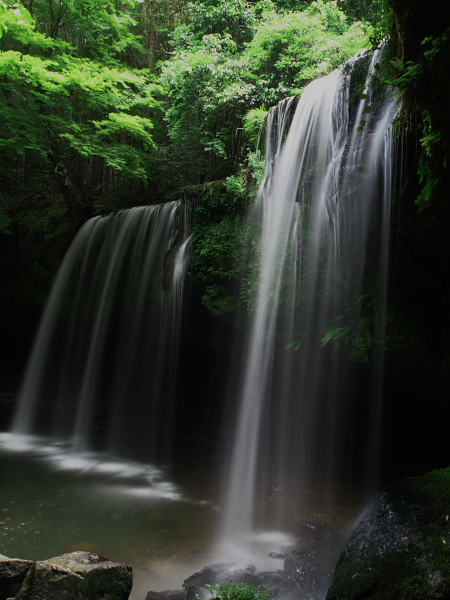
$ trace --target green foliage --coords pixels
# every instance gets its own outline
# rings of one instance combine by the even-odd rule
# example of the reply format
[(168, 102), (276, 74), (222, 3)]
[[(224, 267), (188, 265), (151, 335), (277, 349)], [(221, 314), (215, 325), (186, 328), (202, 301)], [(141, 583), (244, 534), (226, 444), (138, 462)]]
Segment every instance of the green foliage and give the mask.
[(69, 3), (61, 2), (57, 0), (27, 0), (26, 5), (36, 22), (36, 31), (43, 36), (69, 43), (73, 53), (80, 57), (101, 60), (104, 64), (117, 65), (134, 52), (143, 53), (140, 33), (137, 30), (137, 19), (142, 8), (141, 0), (128, 0), (126, 7), (111, 0), (74, 0)]
[(255, 249), (259, 239), (254, 222), (244, 219), (248, 200), (244, 185), (244, 172), (238, 175), (227, 180), (201, 186), (196, 190), (190, 222), (193, 233), (194, 261), (191, 275), (199, 290), (202, 290), (202, 303), (213, 314), (217, 316), (225, 315), (234, 310), (239, 301), (239, 282), (243, 279), (240, 295), (246, 305), (252, 301), (256, 279), (254, 271), (258, 268), (255, 262)]
[[(322, 340), (322, 347), (330, 343), (334, 343), (336, 345), (340, 340), (344, 339), (352, 332), (353, 328), (353, 324), (345, 324), (347, 325), (339, 326), (327, 327), (324, 332)], [(336, 319), (336, 324), (344, 318), (341, 316)]]
[(234, 202), (245, 202), (247, 195), (246, 182), (245, 178), (245, 174), (241, 171), (239, 174), (230, 176), (226, 178), (225, 183), (225, 187), (227, 191), (230, 195)]
[(108, 166), (124, 171), (130, 176), (145, 180), (147, 176), (144, 151), (153, 148), (151, 112), (157, 105), (151, 93), (152, 81), (149, 73), (111, 69), (96, 62), (61, 54), (51, 60), (14, 51), (0, 52), (0, 89), (3, 93), (0, 98), (0, 113), (2, 117), (0, 151), (3, 155), (1, 173), (8, 175), (12, 161), (21, 156), (30, 157), (30, 152), (35, 156), (34, 160), (44, 160), (48, 168), (67, 152), (87, 158), (95, 156), (102, 157)]
[(436, 38), (437, 37), (428, 36), (422, 40), (421, 45), (429, 47), (427, 51), (426, 49), (423, 54), (425, 61), (431, 61), (435, 60), (438, 55), (444, 50), (448, 41), (448, 36), (445, 34), (440, 37)]
[(243, 123), (244, 129), (248, 137), (250, 143), (256, 145), (259, 139), (261, 132), (267, 121), (268, 111), (263, 107), (252, 109), (245, 113), (243, 119)]
[(406, 92), (415, 86), (418, 79), (423, 73), (423, 64), (410, 61), (403, 62), (402, 60), (397, 58), (391, 61), (392, 66), (400, 73), (392, 82), (395, 87), (395, 93), (398, 99), (402, 100)]
[(424, 135), (420, 140), (422, 149), (422, 153), (419, 159), (418, 171), (419, 179), (419, 184), (423, 186), (421, 191), (416, 200), (419, 212), (429, 207), (433, 199), (441, 184), (441, 177), (437, 174), (441, 156), (444, 152), (443, 135), (433, 127), (430, 114), (425, 111), (422, 114), (422, 130)]
[(226, 583), (208, 586), (211, 597), (220, 600), (268, 600), (271, 596), (263, 589), (250, 584), (237, 584), (236, 582), (230, 581), (230, 583)]
[(338, 0), (338, 6), (347, 16), (352, 21), (360, 21), (370, 23), (373, 29), (372, 42), (374, 46), (378, 45), (380, 41), (388, 37), (391, 33), (393, 22), (392, 10), (390, 5), (389, 0), (366, 0), (362, 2), (359, 0)]
[(288, 95), (297, 94), (313, 79), (327, 74), (356, 53), (369, 45), (369, 30), (358, 23), (348, 26), (342, 13), (329, 3), (313, 2), (305, 12), (281, 14), (273, 13), (265, 15), (265, 21), (258, 29), (252, 41), (248, 46), (246, 55), (250, 62), (256, 95), (260, 104), (272, 105)]
[(249, 151), (247, 157), (247, 162), (249, 170), (254, 180), (257, 187), (262, 183), (263, 178), (265, 174), (265, 157), (258, 148), (255, 152)]
[(193, 227), (193, 241), (195, 252), (193, 275), (194, 280), (200, 288), (205, 290), (202, 302), (211, 313), (217, 316), (230, 312), (236, 306), (236, 297), (233, 289), (240, 271), (241, 236), (243, 224), (242, 218), (238, 216), (226, 216), (216, 223), (210, 223), (197, 221)]
[(165, 63), (162, 70), (162, 81), (168, 97), (166, 116), (168, 132), (174, 146), (183, 148), (187, 157), (185, 171), (176, 173), (181, 185), (200, 182), (203, 174), (208, 179), (219, 179), (231, 173), (236, 159), (236, 133), (240, 125), (239, 116), (247, 102), (251, 101), (252, 88), (240, 79), (243, 63), (237, 51), (236, 44), (228, 34), (222, 37), (212, 34), (205, 35), (201, 44), (187, 50), (179, 50), (172, 60)]
[(220, 0), (190, 5), (191, 23), (177, 27), (173, 37), (174, 52), (170, 59), (161, 63), (161, 79), (167, 98), (165, 117), (171, 142), (168, 154), (169, 161), (181, 148), (186, 158), (184, 171), (176, 168), (173, 173), (180, 185), (198, 184), (202, 181), (222, 178), (231, 174), (242, 161), (242, 124), (250, 142), (256, 141), (259, 128), (265, 116), (263, 107), (273, 105), (288, 95), (299, 94), (307, 83), (313, 79), (328, 73), (359, 51), (370, 45), (369, 38), (372, 32), (370, 26), (359, 23), (348, 24), (345, 16), (333, 3), (320, 0), (311, 3), (302, 12), (278, 14), (273, 3), (266, 1), (257, 4), (254, 8), (240, 0)]
[(342, 345), (348, 357), (354, 360), (365, 363), (370, 362), (376, 347), (381, 344), (386, 345), (384, 333), (384, 319), (380, 312), (375, 297), (369, 293), (359, 297), (354, 307), (350, 307), (345, 314), (339, 316), (324, 329), (322, 340), (322, 347), (331, 344), (336, 351)]
[(237, 276), (239, 272), (239, 257), (240, 253), (239, 242), (242, 224), (242, 219), (238, 217), (226, 217), (211, 225), (197, 223), (194, 227), (193, 241), (195, 250), (195, 277), (197, 281), (201, 280), (210, 285), (215, 280), (229, 280)]
[(236, 297), (228, 293), (226, 286), (215, 284), (217, 285), (208, 286), (205, 293), (202, 298), (202, 303), (212, 315), (219, 317), (227, 314), (233, 311), (236, 306)]
[[(28, 268), (19, 265), (16, 276), (19, 280), (31, 273), (37, 277), (30, 282), (22, 282), (21, 289), (17, 290), (18, 295), (27, 294), (26, 302), (44, 301), (47, 291), (47, 284), (52, 281), (74, 234), (73, 226), (67, 218), (66, 208), (62, 199), (54, 197), (44, 191), (40, 194), (35, 194), (16, 202), (11, 198), (0, 198), (0, 231), (5, 224), (7, 229), (3, 233), (11, 233), (10, 237), (19, 236), (21, 255)], [(44, 289), (33, 290), (32, 286), (41, 279)]]
[(29, 12), (20, 4), (7, 2), (0, 0), (0, 38), (10, 29), (16, 30), (28, 28), (32, 25), (32, 18)]
[(303, 342), (303, 340), (294, 340), (296, 341), (291, 342), (285, 346), (285, 350), (288, 350), (299, 351), (302, 346)]
[(433, 62), (437, 60), (449, 43), (446, 34), (438, 38), (430, 37), (424, 38), (421, 44), (424, 48), (421, 58), (415, 62), (410, 60), (405, 62), (397, 58), (390, 62), (397, 74), (390, 82), (395, 85), (398, 99), (402, 101), (402, 119), (404, 124), (419, 131), (423, 135), (420, 139), (421, 153), (418, 163), (419, 184), (421, 189), (416, 199), (416, 204), (420, 212), (429, 207), (441, 188), (442, 181), (445, 177), (443, 171), (442, 157), (446, 155), (446, 144), (442, 131), (436, 128), (430, 110), (419, 110), (416, 94), (421, 95), (421, 90), (428, 75), (433, 69)]
[(12, 222), (11, 218), (10, 218), (2, 207), (0, 207), (0, 232), (4, 234), (11, 234), (11, 230), (10, 227)]
[(395, 58), (390, 62), (397, 74), (389, 83), (395, 86), (397, 95), (399, 99), (405, 99), (405, 94), (408, 102), (408, 96), (414, 88), (418, 85), (426, 70), (446, 46), (447, 38), (444, 34), (441, 38), (425, 37), (421, 44), (428, 47), (428, 50), (423, 50), (422, 59), (416, 62), (409, 60), (405, 62), (399, 58)]
[(419, 177), (419, 184), (423, 187), (417, 197), (415, 202), (418, 207), (419, 213), (429, 207), (441, 183), (441, 179), (435, 175), (423, 155), (419, 159), (418, 173)]
[(74, 231), (74, 225), (97, 209), (103, 209), (120, 187), (137, 189), (137, 180), (146, 183), (151, 175), (151, 159), (154, 152), (154, 123), (158, 114), (158, 103), (154, 100), (159, 88), (149, 71), (133, 69), (127, 64), (131, 52), (143, 52), (133, 15), (137, 15), (141, 3), (130, 1), (125, 8), (112, 1), (75, 0), (67, 4), (54, 0), (28, 0), (24, 7), (0, 1), (0, 93), (0, 175), (2, 186), (0, 197), (0, 232), (17, 234), (21, 260), (41, 279), (51, 280)]
[(187, 29), (190, 33), (193, 39), (202, 40), (203, 36), (211, 34), (218, 34), (224, 36), (228, 35), (233, 39), (236, 44), (240, 45), (251, 40), (256, 23), (256, 17), (250, 5), (243, 0), (207, 0), (203, 2), (188, 3), (188, 8), (189, 24)]

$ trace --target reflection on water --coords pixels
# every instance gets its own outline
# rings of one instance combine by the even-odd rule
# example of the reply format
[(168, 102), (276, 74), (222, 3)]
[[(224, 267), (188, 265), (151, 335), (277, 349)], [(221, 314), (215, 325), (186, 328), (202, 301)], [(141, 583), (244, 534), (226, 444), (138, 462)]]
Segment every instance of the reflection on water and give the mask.
[(149, 590), (180, 588), (183, 580), (207, 562), (207, 552), (211, 542), (212, 525), (216, 512), (211, 503), (189, 500), (182, 490), (164, 478), (164, 471), (151, 466), (112, 460), (95, 454), (69, 455), (61, 444), (40, 444), (36, 438), (22, 438), (0, 433), (0, 476), (3, 483), (0, 490), (0, 525), (1, 553), (11, 557), (41, 560), (76, 550), (89, 550), (103, 555), (110, 559), (131, 564), (133, 568), (134, 584), (131, 599), (143, 599)]
[[(42, 560), (76, 550), (86, 550), (99, 553), (110, 559), (132, 565), (134, 582), (131, 600), (144, 600), (149, 590), (180, 589), (183, 581), (205, 565), (229, 560), (231, 570), (245, 563), (252, 563), (260, 570), (282, 569), (285, 556), (316, 563), (327, 579), (347, 538), (350, 526), (362, 505), (350, 489), (332, 497), (319, 489), (283, 480), (270, 481), (269, 492), (260, 502), (264, 516), (261, 530), (252, 534), (245, 554), (240, 545), (215, 545), (219, 511), (203, 486), (205, 473), (200, 483), (194, 474), (183, 472), (183, 486), (170, 481), (165, 470), (150, 465), (118, 460), (96, 453), (70, 454), (64, 444), (37, 438), (0, 434), (0, 475), (2, 483), (0, 491), (0, 553), (25, 559)], [(281, 505), (285, 507), (286, 517), (284, 532), (271, 531), (274, 510)]]

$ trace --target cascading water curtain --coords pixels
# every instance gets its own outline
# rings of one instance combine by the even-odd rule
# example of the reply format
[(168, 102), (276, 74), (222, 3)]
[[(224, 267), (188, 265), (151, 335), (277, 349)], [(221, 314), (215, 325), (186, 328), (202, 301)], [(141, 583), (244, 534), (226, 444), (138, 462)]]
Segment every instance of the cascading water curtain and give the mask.
[[(389, 91), (373, 84), (372, 77), (380, 53), (358, 57), (344, 68), (310, 84), (300, 99), (287, 134), (285, 128), (289, 104), (285, 101), (270, 114), (266, 133), (266, 176), (253, 208), (259, 215), (261, 237), (258, 289), (249, 321), (238, 393), (239, 414), (231, 442), (224, 486), (225, 507), (221, 534), (223, 540), (245, 545), (258, 521), (255, 508), (261, 474), (268, 473), (305, 482), (319, 482), (328, 487), (358, 469), (374, 468), (380, 412), (381, 352), (370, 350), (368, 337), (372, 336), (372, 347), (381, 348), (389, 243), (389, 227), (393, 150), (392, 122), (396, 112)], [(371, 391), (362, 396), (346, 355), (338, 347), (344, 339), (353, 341), (360, 360), (372, 359), (377, 373)], [(365, 331), (364, 312), (369, 306), (381, 316), (372, 318), (373, 331)], [(358, 89), (362, 69), (367, 73), (365, 83)], [(356, 467), (355, 453), (366, 456)]]
[(44, 435), (70, 442), (73, 452), (93, 448), (129, 458), (162, 458), (165, 454), (172, 429), (182, 311), (184, 274), (189, 256), (189, 244), (184, 207), (178, 201), (165, 204), (134, 208), (88, 221), (79, 232), (66, 255), (52, 290), (33, 349), (20, 397), (20, 401), (12, 432)]

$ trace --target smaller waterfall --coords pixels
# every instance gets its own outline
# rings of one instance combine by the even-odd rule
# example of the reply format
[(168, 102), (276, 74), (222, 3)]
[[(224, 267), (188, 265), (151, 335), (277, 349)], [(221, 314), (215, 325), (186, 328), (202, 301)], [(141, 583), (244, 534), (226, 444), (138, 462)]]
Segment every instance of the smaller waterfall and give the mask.
[[(256, 201), (251, 218), (257, 213), (261, 231), (260, 266), (258, 288), (247, 332), (242, 372), (238, 386), (238, 416), (227, 461), (224, 491), (225, 505), (221, 536), (224, 544), (240, 550), (250, 547), (250, 540), (258, 524), (257, 498), (262, 496), (261, 480), (269, 474), (306, 483), (321, 482), (328, 488), (356, 469), (375, 469), (380, 418), (381, 360), (372, 357), (377, 370), (369, 397), (360, 398), (344, 352), (334, 352), (324, 343), (327, 339), (338, 340), (355, 325), (362, 300), (370, 294), (381, 316), (386, 302), (386, 279), (389, 245), (389, 224), (393, 150), (392, 122), (396, 111), (389, 93), (372, 85), (374, 66), (380, 56), (376, 51), (371, 60), (366, 54), (344, 68), (310, 84), (303, 93), (293, 117), (288, 115), (292, 102), (284, 102), (269, 115), (266, 138), (266, 176)], [(355, 456), (365, 454), (357, 468)], [(382, 338), (382, 324), (377, 335)], [(375, 282), (368, 292), (369, 281)]]
[(72, 452), (93, 449), (128, 458), (161, 459), (166, 456), (172, 431), (177, 390), (177, 364), (181, 326), (184, 277), (190, 251), (184, 208), (178, 201), (165, 204), (134, 208), (88, 221), (77, 234), (60, 268), (36, 337), (13, 426), (13, 433), (46, 435), (56, 439), (71, 440)]

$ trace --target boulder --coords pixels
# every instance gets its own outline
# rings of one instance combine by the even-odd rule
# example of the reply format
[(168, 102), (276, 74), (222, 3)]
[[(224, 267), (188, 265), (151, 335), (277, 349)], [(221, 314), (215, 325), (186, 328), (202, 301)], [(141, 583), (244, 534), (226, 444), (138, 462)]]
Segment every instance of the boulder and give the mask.
[(11, 597), (15, 597), (19, 591), (26, 576), (32, 564), (32, 561), (13, 559), (0, 555), (0, 600), (5, 600)]
[(75, 552), (43, 561), (27, 561), (0, 556), (0, 600), (11, 598), (18, 600), (86, 600), (127, 600), (132, 589), (132, 578), (131, 567), (125, 564), (111, 561), (97, 554), (89, 552)]
[(242, 565), (240, 569), (233, 568), (233, 563), (215, 563), (204, 567), (199, 571), (192, 575), (183, 582), (183, 589), (194, 589), (196, 593), (207, 594), (208, 586), (222, 583), (232, 581), (239, 585), (244, 584), (258, 585), (260, 581), (259, 579), (260, 575), (255, 566), (250, 564)]
[(254, 565), (248, 564), (241, 565), (240, 568), (233, 568), (233, 563), (218, 563), (206, 566), (198, 572), (192, 575), (184, 581), (183, 586), (188, 592), (186, 600), (190, 600), (189, 591), (194, 592), (197, 597), (204, 600), (211, 596), (209, 586), (214, 586), (218, 584), (231, 582), (237, 585), (250, 585), (263, 590), (270, 599), (297, 600), (313, 600), (324, 595), (326, 589), (321, 579), (320, 574), (316, 573), (314, 565), (305, 560), (300, 562), (296, 557), (288, 557), (284, 562), (284, 569), (279, 569), (275, 571), (258, 571)]
[(376, 496), (353, 533), (337, 564), (333, 581), (325, 600), (449, 600), (450, 593), (450, 468), (403, 480), (390, 486)]
[[(16, 600), (81, 600), (79, 593), (79, 585), (82, 580), (82, 578), (69, 570), (52, 565), (44, 561), (37, 561), (31, 565), (22, 584), (19, 591), (15, 597)], [(85, 600), (93, 598), (95, 596), (87, 596)]]
[(130, 566), (125, 564), (111, 561), (95, 553), (89, 552), (77, 551), (46, 560), (46, 563), (55, 566), (66, 569), (82, 578), (79, 584), (79, 590), (84, 597), (89, 598), (102, 598), (102, 600), (127, 600), (131, 591), (132, 585), (132, 570)]
[[(187, 600), (187, 590), (164, 590), (166, 591), (156, 592), (152, 591), (148, 592), (145, 600)], [(195, 600), (194, 598), (191, 600)]]

